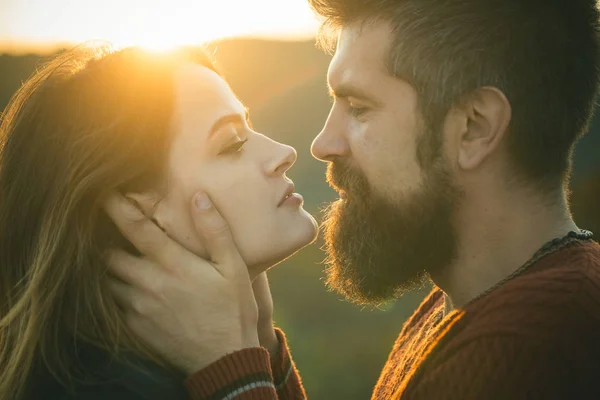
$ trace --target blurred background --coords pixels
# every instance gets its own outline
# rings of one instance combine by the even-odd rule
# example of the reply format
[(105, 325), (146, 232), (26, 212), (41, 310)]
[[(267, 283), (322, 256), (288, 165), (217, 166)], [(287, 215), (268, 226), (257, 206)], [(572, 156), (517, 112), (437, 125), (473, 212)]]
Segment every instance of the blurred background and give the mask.
[[(325, 203), (337, 197), (324, 181), (325, 165), (311, 158), (309, 147), (312, 140), (322, 127), (330, 107), (325, 78), (330, 57), (315, 48), (314, 37), (318, 24), (304, 0), (203, 1), (176, 0), (0, 0), (0, 110), (4, 108), (16, 89), (34, 72), (36, 67), (58, 50), (88, 40), (105, 39), (120, 47), (138, 44), (157, 51), (179, 45), (194, 45), (211, 40), (210, 50), (233, 89), (249, 107), (255, 128), (277, 140), (293, 145), (298, 151), (299, 159), (289, 174), (305, 198), (307, 210), (320, 217), (320, 210)], [(323, 287), (322, 242), (305, 249), (269, 272), (276, 309), (276, 322), (287, 333), (295, 361), (300, 371), (310, 399), (367, 399), (403, 322), (412, 312), (430, 288), (422, 288), (378, 309), (356, 307)], [(590, 131), (576, 147), (572, 191), (572, 210), (580, 227), (600, 233), (600, 118), (595, 118)]]

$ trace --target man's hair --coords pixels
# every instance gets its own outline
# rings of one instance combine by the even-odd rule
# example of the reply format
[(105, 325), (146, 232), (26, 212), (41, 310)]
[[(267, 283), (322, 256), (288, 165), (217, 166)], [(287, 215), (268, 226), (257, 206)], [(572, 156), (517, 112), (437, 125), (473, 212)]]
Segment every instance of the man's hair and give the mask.
[(598, 10), (595, 0), (308, 0), (314, 11), (324, 18), (320, 38), (321, 44), (332, 44), (331, 38), (342, 27), (354, 24), (389, 22), (393, 33), (391, 47), (386, 62), (391, 74), (412, 84), (419, 94), (419, 107), (427, 123), (438, 127), (450, 108), (481, 87), (490, 86), (500, 89), (507, 97), (513, 109), (507, 140), (507, 144), (515, 175), (545, 191), (553, 191), (570, 177), (572, 145), (587, 131), (596, 95), (599, 66)]

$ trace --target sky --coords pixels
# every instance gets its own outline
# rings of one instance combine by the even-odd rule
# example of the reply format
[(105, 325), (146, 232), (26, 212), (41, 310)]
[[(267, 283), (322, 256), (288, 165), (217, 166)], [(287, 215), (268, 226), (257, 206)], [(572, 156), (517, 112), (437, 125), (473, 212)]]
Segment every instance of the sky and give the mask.
[(307, 38), (313, 36), (318, 26), (318, 22), (310, 10), (306, 0), (0, 0), (0, 46), (5, 47), (34, 46), (61, 43), (77, 43), (90, 40), (106, 40), (117, 46), (139, 45), (155, 49), (163, 49), (178, 45), (194, 44), (213, 39), (240, 35), (290, 39), (297, 38)]

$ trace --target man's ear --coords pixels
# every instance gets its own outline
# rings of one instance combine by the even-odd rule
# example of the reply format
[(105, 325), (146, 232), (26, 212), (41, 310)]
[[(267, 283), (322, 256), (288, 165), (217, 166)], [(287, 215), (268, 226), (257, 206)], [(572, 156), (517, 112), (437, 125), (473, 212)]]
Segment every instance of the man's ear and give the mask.
[(511, 119), (511, 105), (502, 91), (493, 87), (483, 87), (472, 93), (464, 104), (464, 111), (466, 115), (466, 125), (458, 138), (458, 155), (457, 159), (459, 167), (464, 170), (470, 170), (479, 166), (496, 150), (507, 133)]
[(133, 201), (146, 217), (150, 219), (162, 229), (164, 230), (164, 227), (161, 225), (160, 218), (158, 218), (157, 211), (161, 198), (158, 193), (154, 192), (147, 192), (139, 193), (131, 192), (125, 194), (125, 197), (131, 201)]

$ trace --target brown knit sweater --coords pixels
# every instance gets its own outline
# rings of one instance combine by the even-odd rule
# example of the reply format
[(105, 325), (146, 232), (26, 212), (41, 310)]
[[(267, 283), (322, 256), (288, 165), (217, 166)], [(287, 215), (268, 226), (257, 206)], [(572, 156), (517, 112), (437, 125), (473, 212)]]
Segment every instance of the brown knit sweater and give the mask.
[[(444, 316), (444, 295), (436, 288), (405, 324), (394, 346), (373, 393), (372, 399), (421, 399), (428, 400), (451, 399), (469, 400), (494, 399), (600, 399), (600, 288), (600, 246), (594, 242), (573, 244), (539, 261), (524, 273), (462, 309)], [(280, 331), (281, 354), (271, 367), (266, 349), (247, 349), (227, 356), (207, 368), (189, 377), (186, 382), (191, 399), (233, 399), (237, 400), (280, 399), (306, 399), (297, 370), (293, 366), (283, 335)]]

